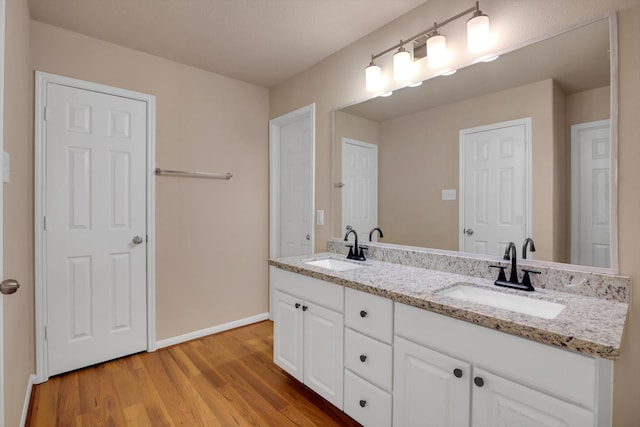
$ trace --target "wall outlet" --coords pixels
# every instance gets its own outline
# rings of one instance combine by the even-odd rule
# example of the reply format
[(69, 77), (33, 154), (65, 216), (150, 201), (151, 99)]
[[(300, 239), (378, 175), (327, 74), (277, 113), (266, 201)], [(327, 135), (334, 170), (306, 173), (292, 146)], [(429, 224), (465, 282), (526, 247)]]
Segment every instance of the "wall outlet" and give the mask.
[(324, 210), (317, 210), (316, 215), (316, 221), (318, 226), (320, 226), (324, 225)]
[(456, 190), (454, 189), (446, 189), (442, 190), (442, 200), (447, 201), (452, 200), (456, 200)]

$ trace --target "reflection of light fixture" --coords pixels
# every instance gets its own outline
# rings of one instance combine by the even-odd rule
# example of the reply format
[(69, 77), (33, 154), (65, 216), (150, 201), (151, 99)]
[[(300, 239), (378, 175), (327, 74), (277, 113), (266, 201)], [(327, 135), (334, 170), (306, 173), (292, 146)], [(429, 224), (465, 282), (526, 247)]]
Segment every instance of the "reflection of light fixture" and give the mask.
[(467, 37), (468, 51), (472, 53), (477, 53), (486, 50), (489, 46), (490, 38), (489, 33), (490, 29), (489, 22), (489, 17), (480, 11), (478, 2), (476, 2), (476, 9), (472, 18), (467, 21)]
[[(446, 38), (442, 35), (436, 30), (426, 41), (427, 57), (428, 68), (439, 68), (445, 65), (447, 61)], [(437, 27), (437, 24), (433, 25)]]
[(372, 59), (369, 65), (365, 68), (366, 88), (367, 91), (375, 92), (381, 90), (383, 85), (382, 79), (381, 67), (375, 64), (374, 60)]
[(435, 23), (432, 27), (409, 38), (401, 40), (400, 43), (371, 56), (371, 62), (366, 69), (366, 87), (368, 91), (379, 92), (383, 90), (385, 82), (382, 77), (382, 68), (374, 63), (376, 59), (390, 52), (397, 50), (394, 56), (394, 80), (408, 80), (411, 76), (411, 53), (404, 50), (404, 45), (408, 43), (414, 43), (414, 51), (426, 45), (427, 55), (427, 65), (431, 68), (439, 68), (444, 66), (448, 61), (445, 37), (438, 33), (438, 29), (451, 22), (470, 14), (474, 14), (467, 22), (467, 40), (469, 52), (476, 53), (484, 51), (490, 46), (489, 17), (481, 12), (479, 6), (479, 1), (475, 1), (475, 6), (461, 12), (439, 23)]
[[(407, 80), (410, 76), (411, 68), (411, 54), (401, 45), (397, 52), (393, 57), (393, 71), (395, 80), (403, 81)], [(402, 40), (399, 42), (402, 44)]]

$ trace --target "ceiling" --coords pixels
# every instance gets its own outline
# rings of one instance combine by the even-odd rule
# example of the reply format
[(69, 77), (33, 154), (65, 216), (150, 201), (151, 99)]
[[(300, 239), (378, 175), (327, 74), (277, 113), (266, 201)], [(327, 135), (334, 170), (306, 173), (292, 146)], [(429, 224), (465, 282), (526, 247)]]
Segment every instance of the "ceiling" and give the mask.
[(426, 0), (28, 0), (32, 19), (134, 49), (265, 87), (277, 85), (346, 46), (422, 4)]
[(389, 97), (379, 97), (342, 109), (342, 111), (367, 119), (380, 122), (438, 106), (548, 79), (554, 79), (561, 87), (565, 95), (610, 85), (609, 38), (609, 27), (608, 18), (597, 21), (508, 53), (489, 63), (480, 63), (461, 69), (454, 75), (437, 77), (427, 81), (418, 88), (406, 88), (396, 91)]

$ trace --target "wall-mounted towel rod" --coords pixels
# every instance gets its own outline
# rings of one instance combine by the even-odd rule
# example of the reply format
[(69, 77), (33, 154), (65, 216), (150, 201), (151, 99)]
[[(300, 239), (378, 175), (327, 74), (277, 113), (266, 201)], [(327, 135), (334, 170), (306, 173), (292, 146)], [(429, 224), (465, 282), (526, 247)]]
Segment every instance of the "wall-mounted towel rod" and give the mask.
[(169, 175), (176, 176), (193, 177), (215, 179), (222, 179), (229, 180), (234, 176), (230, 173), (217, 173), (197, 172), (193, 172), (172, 170), (157, 168), (155, 170), (156, 175)]

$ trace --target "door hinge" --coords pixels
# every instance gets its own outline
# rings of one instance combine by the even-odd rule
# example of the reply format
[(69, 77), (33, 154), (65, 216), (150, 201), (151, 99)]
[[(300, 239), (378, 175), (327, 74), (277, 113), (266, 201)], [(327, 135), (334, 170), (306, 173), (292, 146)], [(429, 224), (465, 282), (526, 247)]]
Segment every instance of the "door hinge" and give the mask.
[(46, 231), (47, 229), (46, 216), (44, 216), (43, 219), (43, 230)]
[(48, 339), (48, 332), (46, 324), (44, 327), (44, 340), (47, 341)]
[(47, 121), (47, 108), (45, 105), (43, 108), (43, 117), (44, 121)]

